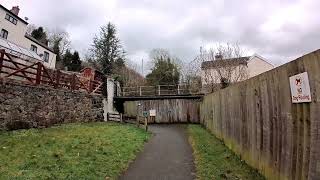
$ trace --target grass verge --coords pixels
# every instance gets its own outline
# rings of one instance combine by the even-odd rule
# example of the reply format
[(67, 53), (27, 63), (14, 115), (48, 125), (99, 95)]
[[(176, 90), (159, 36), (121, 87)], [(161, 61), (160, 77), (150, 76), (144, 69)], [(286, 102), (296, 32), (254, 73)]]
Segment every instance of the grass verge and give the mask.
[(130, 161), (134, 159), (137, 152), (141, 150), (144, 144), (150, 136), (150, 134), (131, 125), (126, 125), (115, 123), (86, 123), (84, 124), (67, 124), (45, 129), (39, 129), (21, 130), (9, 132), (0, 132), (0, 179), (115, 179), (120, 173), (126, 169)]
[(197, 173), (197, 179), (203, 180), (234, 179), (259, 180), (266, 179), (243, 161), (229, 149), (225, 146), (223, 142), (218, 139), (213, 135), (199, 125), (188, 125), (189, 139), (191, 143), (194, 150), (194, 154)]

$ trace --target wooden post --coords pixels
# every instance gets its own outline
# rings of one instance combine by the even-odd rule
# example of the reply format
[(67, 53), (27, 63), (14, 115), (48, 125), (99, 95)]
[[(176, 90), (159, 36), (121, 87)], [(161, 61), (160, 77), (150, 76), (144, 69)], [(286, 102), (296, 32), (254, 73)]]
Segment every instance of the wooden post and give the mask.
[(91, 78), (88, 82), (88, 92), (89, 94), (92, 93), (93, 89), (93, 82)]
[(56, 73), (56, 83), (55, 88), (59, 88), (60, 84), (60, 78), (61, 74), (60, 70), (57, 70)]
[(139, 127), (139, 122), (140, 124), (139, 119), (139, 115), (137, 113), (136, 120), (137, 127)]
[(109, 121), (109, 111), (107, 114), (107, 121)]
[(36, 84), (40, 84), (41, 82), (42, 67), (42, 65), (39, 61), (37, 64), (37, 69), (36, 80)]
[(139, 88), (139, 95), (142, 96), (142, 94), (141, 85)]
[(1, 50), (0, 53), (1, 53), (0, 60), (0, 74), (1, 76), (2, 69), (4, 58), (5, 51), (3, 50)]
[(71, 84), (70, 82), (71, 90), (75, 90), (76, 88), (76, 76), (74, 73), (71, 78)]
[(159, 97), (161, 94), (160, 89), (160, 85), (158, 85), (158, 93)]
[(149, 118), (145, 117), (145, 123), (144, 121), (145, 130), (148, 131), (148, 119)]
[(180, 87), (178, 83), (177, 87), (177, 91), (178, 95), (180, 94), (180, 90), (179, 87)]
[(123, 123), (123, 116), (121, 112), (120, 115), (120, 122)]

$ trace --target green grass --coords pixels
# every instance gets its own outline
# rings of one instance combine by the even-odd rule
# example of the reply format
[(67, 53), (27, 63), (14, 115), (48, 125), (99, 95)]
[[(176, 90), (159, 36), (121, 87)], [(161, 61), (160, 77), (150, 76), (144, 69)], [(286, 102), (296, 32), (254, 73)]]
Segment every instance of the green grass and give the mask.
[(21, 130), (9, 132), (0, 132), (0, 179), (91, 179), (114, 179), (126, 169), (129, 162), (135, 158), (136, 153), (142, 149), (144, 144), (150, 136), (150, 134), (141, 129), (136, 128), (132, 125), (126, 125), (114, 123), (86, 123), (84, 124), (68, 124), (45, 129), (39, 129)]
[(199, 125), (188, 125), (189, 140), (193, 146), (198, 179), (204, 180), (206, 179), (210, 180), (227, 179), (260, 180), (265, 179), (262, 175), (260, 175), (257, 171), (253, 169), (243, 161), (229, 149), (224, 145), (224, 143), (211, 134), (206, 130)]

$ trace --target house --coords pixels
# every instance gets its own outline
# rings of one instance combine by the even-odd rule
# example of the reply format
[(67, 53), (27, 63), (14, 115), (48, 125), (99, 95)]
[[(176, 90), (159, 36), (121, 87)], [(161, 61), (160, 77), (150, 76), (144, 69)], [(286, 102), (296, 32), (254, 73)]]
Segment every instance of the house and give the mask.
[(202, 62), (201, 67), (201, 78), (202, 86), (206, 89), (205, 92), (208, 92), (208, 88), (210, 89), (209, 91), (213, 91), (217, 88), (221, 87), (221, 83), (233, 83), (242, 81), (258, 75), (262, 73), (270, 70), (275, 67), (265, 59), (257, 54), (253, 54), (255, 55), (245, 57), (229, 58), (224, 59), (221, 55), (217, 55), (213, 61), (206, 61)]
[(47, 67), (53, 69), (55, 68), (56, 60), (56, 55), (51, 48), (35, 39), (25, 32), (27, 32), (27, 24), (28, 26), (27, 18), (23, 19), (18, 16), (20, 10), (18, 6), (14, 6), (11, 10), (9, 10), (0, 4), (0, 49), (5, 49), (6, 52), (10, 54), (14, 57), (30, 61), (40, 61)]

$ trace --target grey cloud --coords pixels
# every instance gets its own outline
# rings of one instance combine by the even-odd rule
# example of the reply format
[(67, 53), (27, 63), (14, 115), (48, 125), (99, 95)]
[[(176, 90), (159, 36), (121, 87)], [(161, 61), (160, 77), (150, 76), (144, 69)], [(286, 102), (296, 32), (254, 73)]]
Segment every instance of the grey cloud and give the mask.
[[(81, 0), (58, 0), (54, 1), (46, 0), (30, 0), (26, 1), (10, 0), (4, 0), (4, 6), (20, 5), (22, 15), (30, 17), (30, 23), (47, 26), (51, 28), (59, 27), (67, 30), (71, 37), (73, 47), (81, 51), (91, 46), (93, 36), (99, 32), (99, 27), (110, 21), (116, 24), (120, 38), (128, 54), (140, 61), (139, 55), (148, 53), (153, 48), (165, 48), (185, 61), (190, 61), (197, 55), (200, 46), (211, 44), (228, 42), (233, 43), (237, 42), (245, 47), (262, 55), (275, 64), (283, 63), (293, 58), (319, 48), (320, 32), (320, 16), (318, 16), (318, 9), (320, 1), (314, 0), (271, 0), (267, 1), (255, 0), (240, 1), (236, 0), (178, 0), (174, 1), (170, 0), (157, 1), (151, 0), (95, 0), (91, 1)], [(298, 17), (305, 17), (302, 22), (286, 14), (288, 10)], [(282, 25), (278, 27), (271, 27), (278, 23)]]

